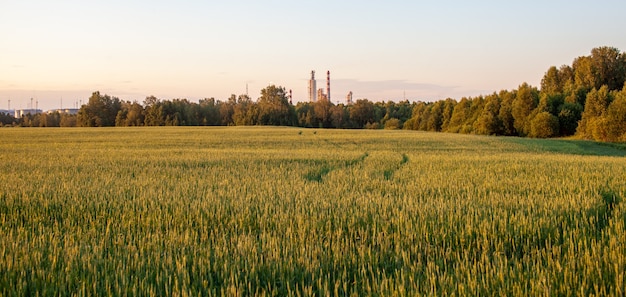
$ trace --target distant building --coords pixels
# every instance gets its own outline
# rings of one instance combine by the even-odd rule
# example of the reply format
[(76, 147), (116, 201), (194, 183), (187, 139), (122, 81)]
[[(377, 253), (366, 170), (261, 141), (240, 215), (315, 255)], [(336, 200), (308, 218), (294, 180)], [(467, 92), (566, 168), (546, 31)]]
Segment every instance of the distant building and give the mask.
[(32, 109), (23, 109), (15, 110), (14, 113), (14, 117), (16, 118), (20, 118), (26, 115), (33, 115), (42, 113), (42, 110), (40, 109), (34, 109), (30, 108)]
[(74, 108), (64, 108), (62, 109), (58, 109), (48, 110), (47, 113), (50, 114), (56, 112), (57, 112), (60, 114), (64, 114), (73, 115), (77, 114), (80, 109)]
[(318, 88), (317, 101), (327, 101), (328, 99), (327, 95), (324, 93), (324, 89), (322, 88), (320, 88), (319, 90)]
[(353, 94), (351, 90), (347, 95), (346, 98), (346, 104), (349, 105), (353, 104)]
[(15, 111), (13, 110), (8, 110), (0, 109), (0, 114), (14, 115), (15, 113)]

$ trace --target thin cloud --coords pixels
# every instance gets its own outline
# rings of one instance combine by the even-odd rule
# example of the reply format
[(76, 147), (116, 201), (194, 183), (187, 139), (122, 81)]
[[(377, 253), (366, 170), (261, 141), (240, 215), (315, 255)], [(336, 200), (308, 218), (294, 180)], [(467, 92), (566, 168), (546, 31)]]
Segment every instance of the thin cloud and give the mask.
[(411, 82), (406, 80), (392, 80), (364, 81), (356, 79), (336, 79), (331, 81), (331, 90), (337, 90), (340, 94), (345, 92), (346, 95), (351, 90), (355, 99), (360, 98), (365, 98), (376, 101), (385, 100), (401, 100), (405, 98), (411, 100), (433, 101), (450, 97), (454, 98), (460, 95), (467, 96), (467, 90), (459, 86), (437, 85), (439, 84)]
[(457, 86), (447, 86), (425, 83), (416, 83), (403, 80), (390, 80), (368, 81), (363, 81), (356, 79), (336, 79), (331, 81), (331, 83), (341, 86), (352, 86), (356, 87), (360, 90), (367, 91), (375, 91), (396, 90), (400, 89), (413, 90), (431, 90), (446, 91), (458, 88)]

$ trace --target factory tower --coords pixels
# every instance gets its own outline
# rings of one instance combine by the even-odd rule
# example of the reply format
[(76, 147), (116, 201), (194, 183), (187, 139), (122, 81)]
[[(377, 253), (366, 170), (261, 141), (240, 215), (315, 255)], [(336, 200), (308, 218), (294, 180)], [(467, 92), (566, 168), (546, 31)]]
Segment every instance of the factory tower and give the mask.
[(308, 89), (309, 93), (309, 101), (311, 102), (315, 102), (321, 100), (326, 100), (330, 101), (331, 100), (330, 93), (330, 71), (327, 71), (326, 92), (326, 94), (324, 94), (324, 88), (316, 89), (315, 71), (311, 71), (311, 77), (309, 81)]
[(311, 71), (311, 78), (309, 81), (309, 101), (311, 102), (315, 102), (317, 98), (316, 93), (317, 92), (315, 76), (315, 71)]

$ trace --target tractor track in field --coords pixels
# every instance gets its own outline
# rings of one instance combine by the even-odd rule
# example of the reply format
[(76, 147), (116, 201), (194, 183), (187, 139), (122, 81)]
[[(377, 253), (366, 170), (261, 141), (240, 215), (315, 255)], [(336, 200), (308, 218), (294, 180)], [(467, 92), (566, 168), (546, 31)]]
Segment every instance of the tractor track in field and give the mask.
[(409, 159), (408, 154), (407, 156), (404, 152), (402, 155), (402, 159), (398, 165), (395, 168), (384, 170), (383, 175), (385, 180), (391, 180), (393, 177), (396, 171), (400, 170), (404, 165), (408, 163)]
[(310, 171), (303, 175), (303, 178), (308, 181), (321, 183), (324, 181), (324, 177), (331, 172), (338, 169), (344, 169), (352, 167), (356, 165), (364, 162), (370, 153), (366, 152), (357, 158), (350, 160), (345, 161), (342, 165), (331, 166), (328, 164), (323, 165), (322, 167), (315, 170)]

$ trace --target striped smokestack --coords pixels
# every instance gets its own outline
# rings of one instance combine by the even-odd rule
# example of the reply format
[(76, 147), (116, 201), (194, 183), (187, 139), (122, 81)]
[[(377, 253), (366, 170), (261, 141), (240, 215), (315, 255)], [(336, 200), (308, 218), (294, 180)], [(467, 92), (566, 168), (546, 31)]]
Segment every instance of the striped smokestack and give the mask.
[(331, 101), (330, 90), (330, 71), (327, 71), (327, 98), (329, 102)]

